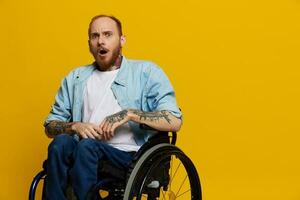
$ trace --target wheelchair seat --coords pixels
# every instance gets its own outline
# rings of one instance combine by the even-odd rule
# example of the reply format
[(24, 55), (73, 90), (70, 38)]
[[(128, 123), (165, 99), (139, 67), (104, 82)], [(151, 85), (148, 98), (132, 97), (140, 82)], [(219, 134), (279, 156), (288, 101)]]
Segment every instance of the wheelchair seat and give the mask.
[[(108, 161), (103, 161), (99, 164), (98, 171), (98, 175), (101, 179), (91, 190), (88, 195), (88, 200), (145, 200), (154, 200), (161, 199), (168, 200), (181, 199), (202, 200), (201, 187), (199, 177), (195, 167), (192, 162), (179, 148), (175, 146), (177, 133), (159, 132), (148, 140), (134, 155), (133, 161), (127, 170), (122, 169), (117, 167)], [(34, 200), (36, 186), (42, 178), (46, 176), (45, 168), (33, 180), (30, 190), (29, 200)], [(75, 195), (67, 195), (69, 200), (75, 200)]]

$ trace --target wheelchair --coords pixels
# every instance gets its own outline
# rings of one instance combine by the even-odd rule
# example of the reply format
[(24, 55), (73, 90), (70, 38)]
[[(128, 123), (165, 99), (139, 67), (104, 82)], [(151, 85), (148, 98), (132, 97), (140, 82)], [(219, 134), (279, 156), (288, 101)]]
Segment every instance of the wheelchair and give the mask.
[[(200, 181), (196, 168), (192, 162), (179, 148), (175, 146), (177, 135), (175, 132), (159, 132), (150, 138), (135, 154), (131, 165), (127, 171), (122, 170), (117, 167), (108, 161), (103, 161), (99, 164), (98, 171), (98, 175), (101, 179), (91, 190), (87, 198), (89, 200), (172, 200), (178, 199), (189, 200), (202, 200), (202, 195)], [(37, 186), (43, 182), (43, 187), (42, 196), (44, 193), (44, 187), (47, 168), (44, 160), (43, 170), (36, 175), (32, 181), (29, 193), (29, 200), (34, 200)], [(67, 198), (70, 200), (77, 200), (70, 186), (67, 190)]]

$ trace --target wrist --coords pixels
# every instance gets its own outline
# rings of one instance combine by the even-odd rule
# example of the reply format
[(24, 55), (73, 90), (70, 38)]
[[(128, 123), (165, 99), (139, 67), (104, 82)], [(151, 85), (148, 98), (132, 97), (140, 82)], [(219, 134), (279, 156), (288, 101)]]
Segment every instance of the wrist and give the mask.
[(69, 128), (70, 126), (70, 131), (73, 133), (77, 133), (77, 127), (78, 123), (81, 123), (79, 122), (71, 122)]
[(128, 120), (137, 122), (137, 121), (136, 118), (137, 120), (137, 115), (135, 114), (133, 109), (128, 109), (127, 112)]

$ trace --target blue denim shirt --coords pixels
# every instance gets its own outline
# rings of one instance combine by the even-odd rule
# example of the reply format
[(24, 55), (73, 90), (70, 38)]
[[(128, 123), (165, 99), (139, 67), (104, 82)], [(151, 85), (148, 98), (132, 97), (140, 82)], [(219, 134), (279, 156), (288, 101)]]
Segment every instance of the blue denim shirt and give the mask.
[[(123, 57), (120, 69), (111, 87), (112, 90), (119, 104), (122, 109), (136, 109), (148, 112), (153, 111), (167, 110), (177, 117), (181, 118), (181, 113), (177, 105), (173, 88), (169, 80), (161, 68), (160, 68), (153, 63), (146, 61), (130, 60)], [(51, 120), (58, 120), (66, 122), (82, 121), (83, 93), (88, 79), (91, 75), (93, 71), (97, 69), (95, 64), (89, 65), (77, 68), (72, 71), (64, 78), (57, 94), (55, 98), (55, 102), (51, 110), (49, 115), (44, 124), (45, 127)], [(154, 131), (147, 131), (139, 129), (139, 124), (130, 121), (129, 124), (134, 133), (135, 139), (138, 145), (142, 145)]]

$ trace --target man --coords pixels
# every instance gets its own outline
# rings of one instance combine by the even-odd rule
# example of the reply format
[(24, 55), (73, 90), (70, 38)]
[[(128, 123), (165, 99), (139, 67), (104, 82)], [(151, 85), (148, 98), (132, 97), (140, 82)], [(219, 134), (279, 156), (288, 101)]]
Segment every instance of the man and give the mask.
[(126, 169), (132, 160), (132, 156), (151, 135), (149, 131), (141, 130), (138, 124), (145, 124), (155, 129), (163, 131), (178, 131), (181, 126), (181, 113), (177, 106), (173, 89), (168, 79), (161, 69), (151, 62), (132, 60), (127, 59), (121, 54), (121, 50), (125, 43), (125, 39), (120, 21), (113, 16), (99, 15), (91, 20), (88, 31), (89, 36), (88, 40), (90, 51), (95, 60), (93, 64), (75, 69), (65, 77), (55, 98), (55, 102), (48, 117), (45, 122), (45, 131), (48, 137), (54, 138), (48, 149), (46, 199), (54, 200), (66, 199), (65, 192), (68, 182), (70, 181), (78, 200), (86, 199), (88, 193), (97, 180), (97, 168), (99, 161), (107, 159), (119, 167)]

